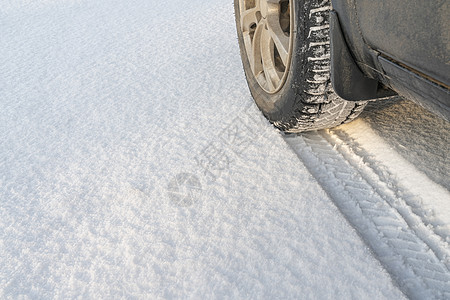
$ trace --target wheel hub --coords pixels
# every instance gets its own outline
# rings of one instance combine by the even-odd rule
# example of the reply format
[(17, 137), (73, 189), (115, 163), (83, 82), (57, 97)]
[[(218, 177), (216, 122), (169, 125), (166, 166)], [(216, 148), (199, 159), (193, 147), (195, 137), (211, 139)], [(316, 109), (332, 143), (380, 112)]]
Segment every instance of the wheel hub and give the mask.
[(268, 93), (275, 93), (281, 89), (285, 82), (289, 69), (292, 51), (292, 24), (291, 15), (292, 6), (289, 0), (240, 0), (240, 20), (246, 53), (253, 75), (261, 87)]

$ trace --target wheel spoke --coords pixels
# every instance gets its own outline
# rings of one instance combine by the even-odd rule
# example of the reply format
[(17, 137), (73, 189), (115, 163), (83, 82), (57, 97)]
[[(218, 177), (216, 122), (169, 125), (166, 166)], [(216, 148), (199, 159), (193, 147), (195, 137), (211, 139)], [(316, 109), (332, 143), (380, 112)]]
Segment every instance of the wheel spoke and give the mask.
[(279, 18), (279, 12), (275, 10), (270, 10), (270, 14), (268, 14), (267, 19), (268, 29), (277, 49), (281, 59), (284, 65), (287, 66), (288, 62), (290, 38), (284, 33), (280, 25)]
[(264, 22), (260, 22), (257, 26), (255, 31), (254, 34), (253, 39), (251, 42), (251, 47), (249, 52), (249, 60), (253, 73), (256, 76), (263, 71), (262, 59), (261, 54), (261, 43), (262, 33), (264, 30)]
[(264, 29), (261, 34), (261, 54), (263, 66), (264, 73), (266, 78), (269, 89), (276, 89), (281, 79), (278, 74), (275, 68), (274, 57), (274, 44), (271, 37), (269, 30)]
[(251, 29), (251, 27), (259, 22), (258, 17), (258, 15), (261, 16), (258, 4), (256, 7), (246, 10), (244, 10), (241, 14), (241, 27), (244, 32), (252, 30)]

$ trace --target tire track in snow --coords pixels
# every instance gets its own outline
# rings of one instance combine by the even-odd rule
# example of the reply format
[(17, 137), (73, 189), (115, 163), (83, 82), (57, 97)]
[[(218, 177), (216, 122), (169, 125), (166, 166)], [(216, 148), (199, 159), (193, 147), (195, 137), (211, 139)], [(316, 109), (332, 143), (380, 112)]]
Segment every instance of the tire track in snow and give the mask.
[[(311, 173), (321, 185), (347, 219), (357, 231), (404, 293), (412, 299), (450, 299), (450, 251), (448, 243), (448, 230), (438, 231), (421, 212), (420, 207), (414, 207), (413, 202), (428, 196), (424, 194), (413, 194), (400, 185), (392, 175), (387, 172), (365, 152), (362, 145), (352, 142), (343, 130), (304, 133), (297, 136), (286, 136), (285, 140), (292, 148)], [(445, 189), (439, 190), (434, 195), (440, 196), (444, 199), (448, 199), (448, 193)], [(368, 128), (364, 128), (365, 134), (375, 134)]]

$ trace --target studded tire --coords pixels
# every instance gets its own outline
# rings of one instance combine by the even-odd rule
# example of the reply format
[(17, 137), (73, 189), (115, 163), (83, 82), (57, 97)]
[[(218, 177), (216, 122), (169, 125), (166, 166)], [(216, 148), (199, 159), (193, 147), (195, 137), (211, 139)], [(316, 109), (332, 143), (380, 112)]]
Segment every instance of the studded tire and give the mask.
[[(298, 132), (330, 128), (352, 121), (360, 114), (365, 106), (366, 102), (347, 101), (336, 95), (332, 88), (330, 80), (330, 49), (329, 26), (329, 12), (331, 8), (330, 0), (235, 0), (234, 4), (238, 37), (244, 70), (250, 91), (257, 105), (269, 121), (282, 131), (289, 132)], [(274, 21), (278, 17), (278, 23)]]

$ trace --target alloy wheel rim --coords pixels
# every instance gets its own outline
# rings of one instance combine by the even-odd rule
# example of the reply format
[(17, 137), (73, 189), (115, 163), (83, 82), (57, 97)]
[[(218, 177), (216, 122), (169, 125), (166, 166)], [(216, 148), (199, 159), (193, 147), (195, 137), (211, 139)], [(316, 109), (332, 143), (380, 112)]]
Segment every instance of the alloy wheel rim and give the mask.
[(286, 81), (289, 70), (292, 53), (293, 26), (292, 13), (293, 6), (291, 5), (290, 0), (239, 0), (240, 18), (240, 26), (242, 31), (245, 48), (251, 70), (256, 80), (262, 89), (271, 94), (278, 92), (283, 86)]

